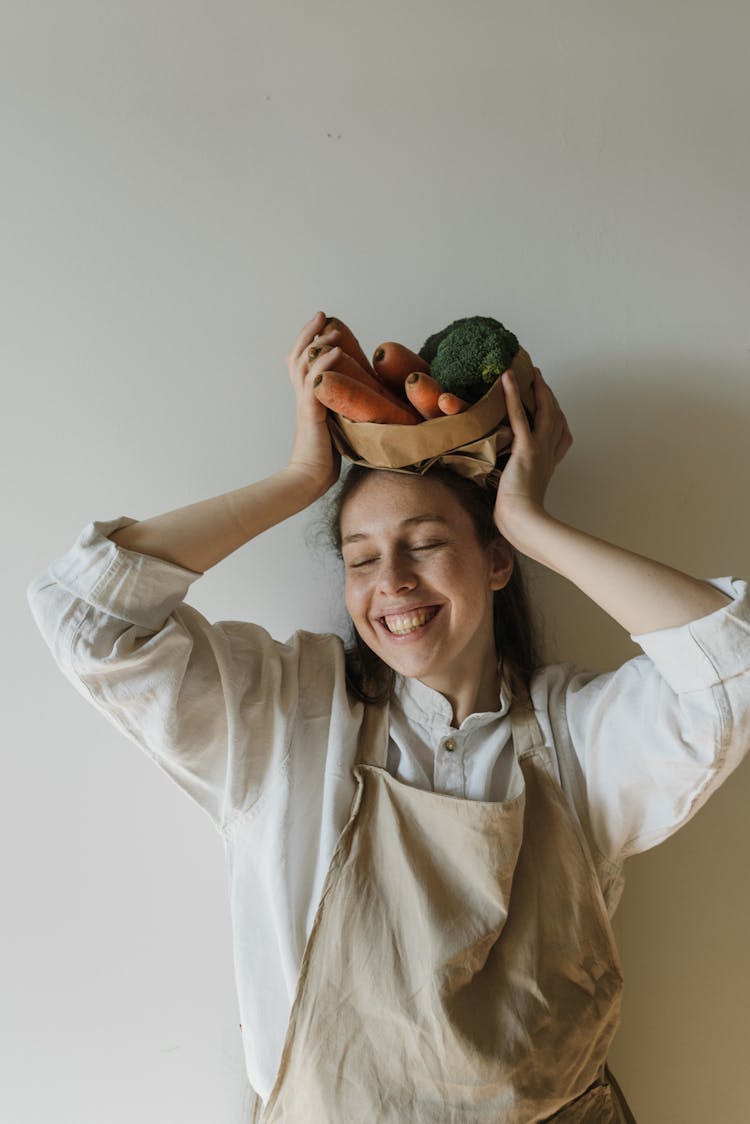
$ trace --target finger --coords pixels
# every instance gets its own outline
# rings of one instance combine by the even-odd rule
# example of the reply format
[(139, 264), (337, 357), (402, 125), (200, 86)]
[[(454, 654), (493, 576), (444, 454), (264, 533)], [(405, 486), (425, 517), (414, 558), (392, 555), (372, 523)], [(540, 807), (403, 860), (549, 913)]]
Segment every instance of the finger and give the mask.
[(320, 331), (326, 318), (324, 312), (318, 312), (314, 318), (306, 323), (299, 334), (290, 354), (293, 361), (297, 361), (315, 337), (316, 333)]
[(327, 368), (328, 364), (334, 364), (343, 353), (341, 346), (333, 346), (321, 344), (316, 340), (314, 344), (309, 347), (305, 353), (308, 365), (307, 379), (313, 371), (317, 374), (322, 370)]
[(329, 346), (339, 346), (344, 350), (344, 341), (342, 332), (338, 329), (334, 328), (330, 328), (315, 337), (313, 344), (315, 347), (328, 345)]
[(558, 448), (562, 449), (561, 456), (564, 456), (573, 443), (573, 437), (566, 421), (565, 424)]
[(538, 368), (534, 368), (534, 377), (533, 388), (536, 406), (535, 421), (534, 429), (536, 434), (554, 435), (556, 440), (565, 424), (564, 415), (554, 394)]
[[(315, 376), (330, 365), (335, 364), (340, 358), (342, 351), (341, 347), (324, 348), (318, 353), (316, 344), (308, 343), (307, 348), (297, 360), (290, 360), (288, 365), (289, 373), (293, 388), (298, 399), (303, 395), (310, 399), (312, 393), (311, 389)], [(313, 360), (309, 352), (315, 353)]]
[(514, 372), (509, 369), (501, 375), (509, 418), (514, 435), (529, 435), (531, 431), (527, 417), (521, 401), (520, 393)]
[(573, 438), (569, 431), (565, 431), (555, 449), (554, 456), (555, 464), (559, 463), (562, 460), (569, 450), (573, 442)]
[(325, 417), (326, 409), (316, 396), (314, 386), (317, 376), (336, 362), (341, 353), (339, 349), (334, 349), (320, 353), (306, 371), (299, 368), (296, 385), (298, 402), (302, 404), (317, 417)]
[[(320, 327), (322, 312), (310, 321), (298, 338), (297, 345), (287, 358), (287, 364), (291, 381), (296, 390), (301, 389), (312, 365), (312, 359), (309, 353), (315, 349), (313, 332), (316, 326)], [(302, 350), (298, 351), (299, 346)]]
[(322, 352), (327, 352), (334, 348), (338, 348), (339, 353), (344, 351), (340, 341), (340, 333), (335, 330), (315, 337), (314, 341), (307, 347), (304, 353), (304, 358), (308, 365), (310, 366), (318, 359)]

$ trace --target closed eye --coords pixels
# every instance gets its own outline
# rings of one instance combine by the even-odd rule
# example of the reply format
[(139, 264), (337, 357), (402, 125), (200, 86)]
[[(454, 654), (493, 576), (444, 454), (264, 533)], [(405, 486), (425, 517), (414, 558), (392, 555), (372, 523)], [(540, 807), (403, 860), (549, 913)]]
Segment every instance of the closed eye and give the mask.
[[(372, 556), (347, 563), (347, 569), (358, 569), (375, 563), (379, 560), (379, 556)], [(443, 540), (439, 541), (426, 543), (409, 547), (408, 550), (413, 553), (431, 550), (447, 544)]]

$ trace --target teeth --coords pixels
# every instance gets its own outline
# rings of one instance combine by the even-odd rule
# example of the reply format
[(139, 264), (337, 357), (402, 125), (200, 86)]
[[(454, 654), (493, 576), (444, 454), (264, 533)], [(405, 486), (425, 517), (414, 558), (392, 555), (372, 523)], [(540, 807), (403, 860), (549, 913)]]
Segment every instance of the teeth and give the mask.
[(403, 635), (413, 631), (428, 622), (437, 612), (436, 608), (419, 610), (409, 614), (391, 616), (383, 618), (390, 632), (399, 635)]

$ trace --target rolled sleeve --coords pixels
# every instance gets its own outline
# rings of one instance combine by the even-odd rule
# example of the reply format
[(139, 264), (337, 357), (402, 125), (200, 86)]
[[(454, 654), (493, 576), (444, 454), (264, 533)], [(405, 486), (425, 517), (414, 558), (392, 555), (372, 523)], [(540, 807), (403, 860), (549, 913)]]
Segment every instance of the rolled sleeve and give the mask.
[(613, 672), (600, 675), (562, 664), (550, 694), (551, 705), (565, 712), (565, 725), (585, 779), (588, 809), (596, 842), (603, 855), (616, 863), (665, 841), (694, 816), (748, 753), (750, 746), (750, 600), (746, 581), (722, 577), (709, 582), (732, 599), (709, 615), (682, 626), (631, 637), (644, 651)]
[(708, 579), (708, 583), (731, 598), (730, 602), (708, 615), (685, 625), (630, 637), (649, 657), (675, 693), (704, 690), (734, 676), (746, 674), (750, 666), (750, 594), (747, 581), (727, 577)]
[(45, 584), (55, 584), (83, 602), (128, 622), (157, 630), (172, 610), (184, 599), (191, 584), (202, 575), (161, 559), (125, 549), (107, 537), (114, 532), (137, 522), (134, 518), (123, 516), (109, 521), (95, 521), (86, 525), (71, 548), (28, 585), (27, 595), (32, 611), (43, 610), (44, 604), (39, 595)]
[(27, 597), (34, 619), (61, 672), (123, 734), (146, 751), (174, 781), (206, 811), (220, 830), (254, 803), (272, 769), (284, 759), (297, 702), (300, 642), (278, 643), (259, 625), (232, 621), (212, 623), (183, 600), (191, 584), (201, 575), (172, 563), (122, 548), (105, 536), (136, 520), (124, 518), (87, 524), (72, 547), (29, 584)]

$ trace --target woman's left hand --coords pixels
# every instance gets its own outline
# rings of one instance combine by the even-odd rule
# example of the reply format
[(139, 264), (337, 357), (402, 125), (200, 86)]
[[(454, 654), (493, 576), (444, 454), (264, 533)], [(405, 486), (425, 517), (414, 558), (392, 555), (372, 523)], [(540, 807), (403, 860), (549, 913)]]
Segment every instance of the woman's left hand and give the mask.
[(501, 375), (513, 437), (510, 458), (501, 474), (494, 513), (496, 525), (505, 538), (515, 546), (522, 541), (524, 519), (544, 512), (544, 498), (548, 485), (556, 467), (568, 451), (573, 441), (565, 416), (551, 390), (544, 380), (539, 369), (535, 367), (532, 387), (535, 400), (534, 429), (530, 428), (513, 371), (506, 371)]

